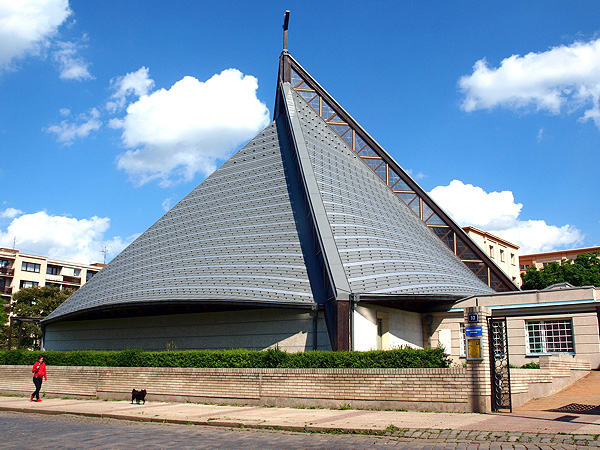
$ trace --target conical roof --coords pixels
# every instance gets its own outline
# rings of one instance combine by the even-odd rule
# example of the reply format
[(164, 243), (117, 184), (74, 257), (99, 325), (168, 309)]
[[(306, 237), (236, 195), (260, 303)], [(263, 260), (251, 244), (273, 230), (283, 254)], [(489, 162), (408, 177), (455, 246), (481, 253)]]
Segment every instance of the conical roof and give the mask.
[(282, 154), (282, 147), (277, 125), (273, 122), (139, 237), (78, 291), (49, 316), (48, 320), (92, 309), (118, 307), (134, 304), (192, 303), (213, 302), (275, 304), (314, 304), (306, 263), (302, 249)]
[(267, 307), (276, 306), (310, 308), (344, 296), (363, 295), (439, 300), (456, 300), (470, 295), (493, 292), (446, 245), (349, 145), (347, 140), (288, 81), (280, 80), (275, 120), (145, 232), (46, 319), (46, 323), (82, 315), (91, 312), (150, 306), (160, 308), (176, 305), (220, 305), (224, 307)]

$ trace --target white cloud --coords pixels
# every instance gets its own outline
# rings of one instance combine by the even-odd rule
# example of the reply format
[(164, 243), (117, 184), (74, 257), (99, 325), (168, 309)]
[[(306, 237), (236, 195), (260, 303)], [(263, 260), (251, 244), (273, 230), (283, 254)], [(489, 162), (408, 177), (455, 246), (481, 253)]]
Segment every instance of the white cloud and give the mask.
[(413, 179), (422, 179), (427, 177), (427, 175), (426, 175), (421, 172), (414, 174), (412, 169), (408, 169), (407, 172)]
[[(60, 142), (66, 145), (71, 145), (76, 138), (85, 138), (93, 131), (98, 130), (103, 123), (99, 120), (100, 114), (96, 108), (92, 108), (88, 114), (80, 114), (77, 119), (79, 123), (70, 122), (63, 120), (60, 124), (49, 126), (45, 131), (56, 134), (58, 142)], [(61, 109), (60, 113), (64, 116), (64, 115), (69, 113), (68, 110)]]
[(152, 180), (159, 180), (160, 185), (165, 187), (177, 182), (188, 181), (198, 172), (207, 175), (215, 170), (217, 160), (228, 158), (236, 147), (252, 137), (269, 123), (268, 108), (255, 97), (258, 85), (256, 77), (245, 75), (235, 69), (227, 69), (204, 82), (188, 76), (174, 84), (169, 90), (160, 89), (148, 95), (142, 95), (140, 99), (128, 106), (126, 116), (121, 119), (113, 119), (109, 124), (114, 128), (122, 129), (122, 142), (129, 150), (118, 157), (118, 167), (127, 172), (134, 183), (141, 185)]
[(167, 198), (162, 202), (162, 207), (165, 212), (168, 212), (173, 206), (174, 200), (174, 196), (171, 196)]
[(88, 69), (89, 65), (83, 58), (78, 55), (78, 51), (81, 45), (71, 42), (57, 42), (58, 50), (55, 50), (52, 54), (52, 58), (59, 67), (60, 75), (60, 79), (75, 80), (84, 80), (93, 78)]
[(23, 211), (10, 207), (5, 209), (5, 210), (0, 212), (0, 218), (6, 218), (11, 219), (23, 213), (21, 212)]
[(72, 12), (69, 8), (68, 0), (0, 0), (0, 69), (5, 69), (13, 67), (15, 60), (28, 55), (38, 55), (41, 49), (49, 44), (49, 39), (55, 35), (58, 29)]
[(507, 191), (486, 193), (482, 188), (464, 183), (458, 180), (454, 180), (447, 186), (438, 186), (430, 192), (431, 197), (461, 226), (474, 226), (502, 238), (519, 245), (521, 254), (549, 251), (576, 245), (581, 243), (584, 237), (580, 230), (571, 225), (565, 225), (561, 227), (549, 225), (543, 220), (520, 220), (519, 216), (523, 205), (515, 202), (513, 192)]
[(140, 97), (147, 94), (154, 87), (154, 82), (149, 76), (149, 68), (143, 67), (134, 72), (128, 73), (123, 76), (111, 79), (109, 87), (115, 91), (111, 97), (111, 99), (106, 105), (107, 109), (113, 113), (120, 110), (125, 106), (126, 98), (130, 95), (134, 95)]
[(539, 144), (543, 139), (544, 129), (544, 128), (540, 128), (537, 134), (536, 139)]
[(14, 240), (16, 238), (16, 248), (25, 253), (30, 253), (61, 260), (84, 263), (103, 262), (103, 256), (101, 251), (104, 246), (109, 247), (109, 256), (113, 257), (121, 251), (133, 240), (134, 236), (124, 240), (118, 236), (107, 239), (105, 235), (110, 226), (110, 219), (95, 216), (88, 219), (79, 219), (63, 216), (53, 216), (42, 211), (31, 214), (24, 214), (14, 218), (5, 230), (0, 229), (0, 246), (12, 248)]
[(530, 108), (547, 111), (553, 114), (559, 114), (564, 108), (569, 112), (582, 108), (586, 108), (581, 120), (593, 120), (600, 129), (600, 39), (587, 42), (576, 42), (568, 46), (559, 46), (540, 53), (529, 53), (523, 56), (513, 55), (501, 61), (499, 68), (490, 67), (485, 59), (476, 62), (471, 75), (461, 77), (459, 81), (460, 89), (467, 95), (461, 107), (466, 111), (472, 111), (480, 109), (490, 109), (498, 106), (517, 109)]

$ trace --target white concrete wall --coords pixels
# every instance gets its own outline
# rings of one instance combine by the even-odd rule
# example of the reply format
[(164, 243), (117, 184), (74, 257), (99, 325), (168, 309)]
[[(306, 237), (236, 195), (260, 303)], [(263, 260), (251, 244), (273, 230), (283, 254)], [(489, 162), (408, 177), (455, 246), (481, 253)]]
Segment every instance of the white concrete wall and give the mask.
[[(246, 348), (260, 350), (276, 346), (285, 351), (304, 351), (313, 349), (313, 318), (310, 312), (286, 309), (253, 310), (207, 313), (197, 313), (129, 318), (59, 322), (46, 325), (44, 346), (45, 350), (116, 350), (130, 348), (138, 348), (157, 351), (175, 347), (180, 350), (191, 349), (217, 349)], [(325, 322), (321, 314), (318, 321), (317, 334), (319, 350), (331, 350)]]
[(365, 304), (361, 304), (356, 306), (353, 312), (353, 349), (359, 351), (377, 350), (377, 319), (382, 318), (384, 334), (382, 337), (382, 350), (391, 349), (407, 345), (417, 348), (423, 348), (423, 332), (421, 318), (421, 314), (378, 306)]

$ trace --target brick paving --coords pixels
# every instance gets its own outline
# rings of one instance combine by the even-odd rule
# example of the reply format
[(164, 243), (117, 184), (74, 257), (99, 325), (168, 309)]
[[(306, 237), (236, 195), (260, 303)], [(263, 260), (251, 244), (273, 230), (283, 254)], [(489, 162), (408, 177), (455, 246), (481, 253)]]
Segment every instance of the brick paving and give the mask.
[(47, 449), (85, 449), (89, 448), (112, 449), (183, 448), (214, 449), (225, 448), (248, 449), (366, 449), (387, 448), (421, 450), (473, 450), (538, 449), (561, 450), (599, 447), (598, 441), (593, 442), (585, 438), (591, 436), (559, 435), (508, 432), (494, 433), (473, 431), (417, 429), (407, 430), (397, 430), (381, 435), (318, 433), (297, 433), (278, 430), (238, 429), (192, 425), (179, 425), (81, 417), (66, 415), (48, 415), (0, 412), (0, 433), (3, 449), (20, 449), (35, 446)]
[(564, 389), (558, 393), (548, 397), (533, 400), (521, 406), (517, 411), (552, 411), (581, 414), (591, 413), (600, 414), (600, 371), (592, 371), (589, 375)]

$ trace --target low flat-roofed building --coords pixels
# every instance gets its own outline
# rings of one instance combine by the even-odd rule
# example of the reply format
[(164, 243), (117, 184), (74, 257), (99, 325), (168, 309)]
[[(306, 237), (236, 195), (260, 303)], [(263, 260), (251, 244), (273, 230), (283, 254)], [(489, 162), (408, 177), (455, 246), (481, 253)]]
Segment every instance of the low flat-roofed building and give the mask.
[(537, 363), (542, 355), (569, 355), (576, 361), (589, 361), (593, 370), (600, 367), (600, 340), (599, 325), (600, 303), (600, 288), (591, 286), (575, 287), (564, 282), (541, 290), (476, 295), (457, 302), (449, 310), (432, 313), (432, 325), (431, 346), (443, 345), (455, 364), (460, 364), (466, 361), (465, 346), (465, 330), (464, 309), (471, 306), (484, 306), (492, 310), (492, 318), (506, 318), (506, 325), (510, 364), (518, 367), (528, 363)]

